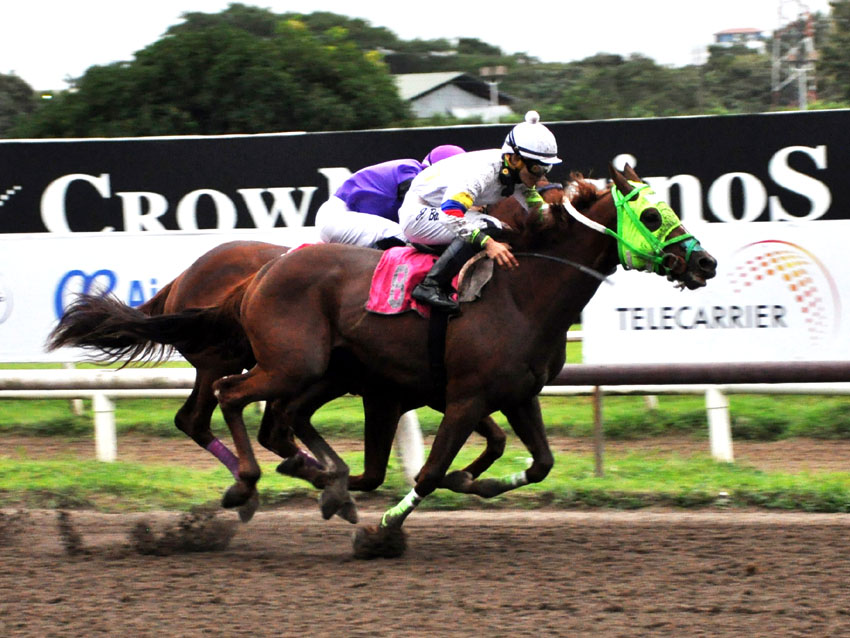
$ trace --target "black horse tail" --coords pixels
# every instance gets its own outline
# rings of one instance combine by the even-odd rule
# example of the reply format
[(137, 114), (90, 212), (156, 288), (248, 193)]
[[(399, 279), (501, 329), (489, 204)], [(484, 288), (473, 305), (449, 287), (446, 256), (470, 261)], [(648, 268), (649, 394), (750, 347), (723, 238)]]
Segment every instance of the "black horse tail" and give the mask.
[[(239, 308), (236, 302), (212, 308), (186, 310), (178, 313), (150, 316), (125, 304), (115, 296), (79, 295), (68, 307), (57, 325), (48, 336), (46, 347), (48, 352), (67, 345), (99, 353), (92, 358), (104, 364), (125, 360), (124, 365), (134, 361), (162, 361), (175, 349), (186, 355), (213, 347), (226, 352), (244, 349), (247, 344), (237, 316), (232, 316), (234, 308)], [(240, 300), (244, 289), (240, 289), (238, 296)]]

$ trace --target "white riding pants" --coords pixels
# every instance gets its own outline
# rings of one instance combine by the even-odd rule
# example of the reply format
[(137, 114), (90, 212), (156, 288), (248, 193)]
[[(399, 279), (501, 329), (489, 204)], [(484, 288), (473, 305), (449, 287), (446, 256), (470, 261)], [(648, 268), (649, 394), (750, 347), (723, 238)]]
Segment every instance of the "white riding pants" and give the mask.
[(497, 227), (501, 228), (502, 224), (494, 217), (484, 214), (477, 210), (471, 209), (461, 218), (448, 215), (438, 207), (434, 207), (419, 198), (406, 198), (399, 211), (399, 222), (404, 234), (409, 241), (426, 245), (445, 245), (451, 243), (456, 237), (471, 233), (474, 228), (483, 229), (488, 226), (488, 220)]
[(343, 200), (335, 196), (331, 196), (317, 211), (315, 223), (320, 237), (323, 242), (349, 244), (368, 247), (375, 247), (376, 242), (384, 238), (395, 237), (404, 242), (404, 235), (399, 224), (379, 216), (349, 210)]

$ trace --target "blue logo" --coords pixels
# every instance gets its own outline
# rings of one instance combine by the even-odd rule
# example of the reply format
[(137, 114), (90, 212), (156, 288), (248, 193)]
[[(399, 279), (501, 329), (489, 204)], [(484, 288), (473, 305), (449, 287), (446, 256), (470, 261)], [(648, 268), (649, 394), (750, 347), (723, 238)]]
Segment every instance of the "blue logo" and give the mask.
[(56, 290), (54, 303), (57, 318), (61, 318), (64, 313), (66, 295), (74, 293), (88, 294), (94, 288), (104, 295), (112, 293), (117, 283), (117, 276), (113, 270), (101, 269), (90, 275), (80, 270), (72, 270), (66, 273), (59, 282)]
[[(57, 318), (61, 318), (70, 296), (78, 294), (97, 294), (101, 295), (114, 294), (120, 297), (118, 293), (118, 277), (114, 270), (106, 269), (101, 269), (90, 274), (78, 269), (74, 269), (67, 272), (60, 280), (57, 286), (54, 299), (54, 308)], [(157, 293), (157, 278), (151, 278), (148, 286), (140, 280), (131, 280), (124, 291), (127, 305), (134, 307), (140, 306)]]

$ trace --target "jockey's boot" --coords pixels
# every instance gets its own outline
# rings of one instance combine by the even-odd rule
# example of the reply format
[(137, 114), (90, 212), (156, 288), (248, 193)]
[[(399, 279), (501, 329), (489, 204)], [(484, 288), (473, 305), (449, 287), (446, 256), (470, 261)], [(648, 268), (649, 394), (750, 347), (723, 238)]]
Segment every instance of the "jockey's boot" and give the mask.
[(459, 273), (464, 264), (480, 250), (478, 246), (474, 245), (459, 237), (453, 240), (433, 265), (422, 282), (410, 293), (413, 299), (429, 305), (434, 308), (452, 315), (461, 313), (459, 303), (450, 297), (453, 292), (452, 283), (453, 278)]
[(403, 247), (407, 245), (405, 241), (393, 236), (391, 236), (379, 240), (375, 243), (375, 247), (380, 250), (386, 250), (395, 247)]

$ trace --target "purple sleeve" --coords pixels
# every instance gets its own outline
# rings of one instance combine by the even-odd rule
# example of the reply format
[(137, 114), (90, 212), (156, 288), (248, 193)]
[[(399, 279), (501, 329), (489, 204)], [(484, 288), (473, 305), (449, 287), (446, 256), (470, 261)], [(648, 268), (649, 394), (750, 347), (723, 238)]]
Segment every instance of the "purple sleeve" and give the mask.
[(416, 176), (425, 167), (419, 162), (412, 159), (390, 161), (367, 167), (356, 172), (336, 191), (335, 196), (345, 201), (348, 209), (353, 211), (375, 215), (398, 222), (398, 212), (401, 202), (397, 197), (399, 184)]

